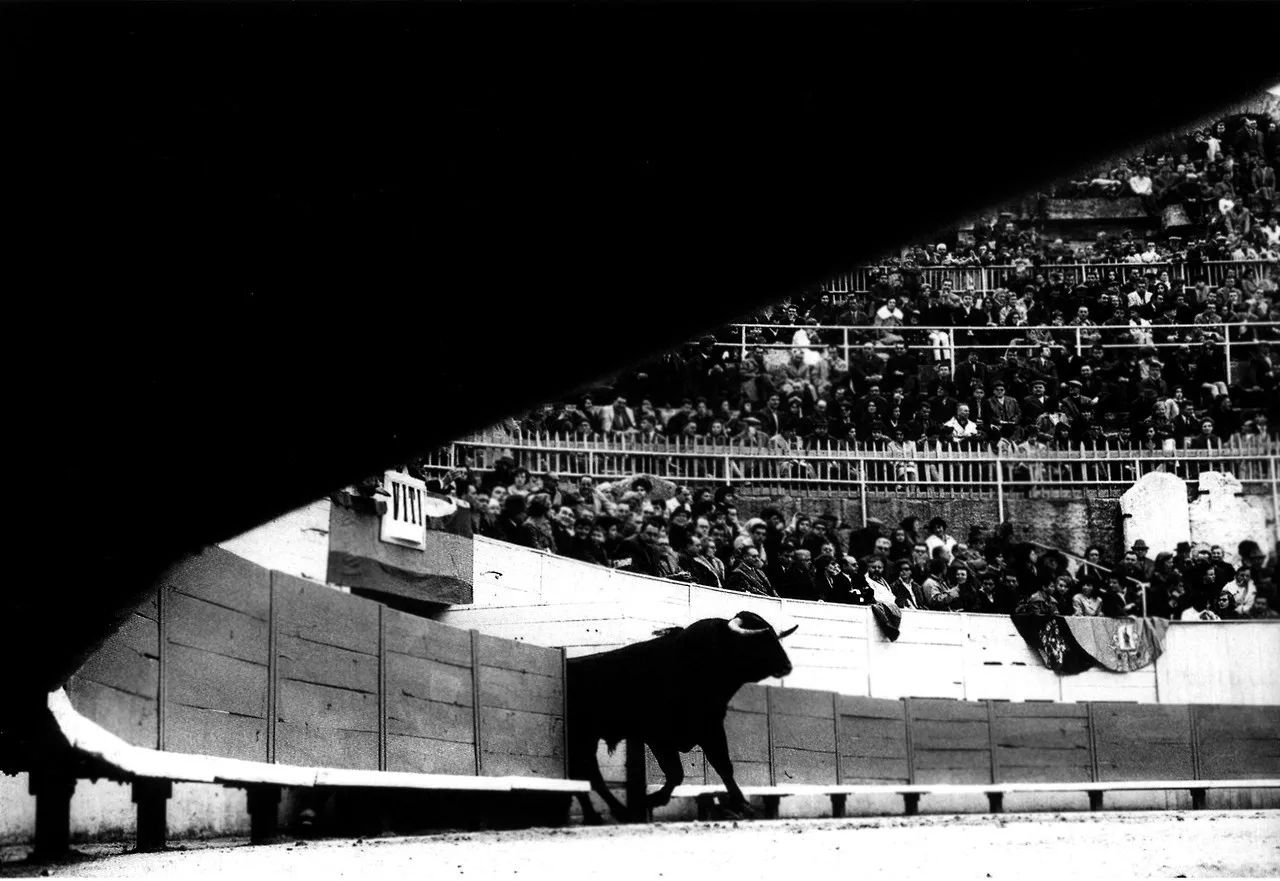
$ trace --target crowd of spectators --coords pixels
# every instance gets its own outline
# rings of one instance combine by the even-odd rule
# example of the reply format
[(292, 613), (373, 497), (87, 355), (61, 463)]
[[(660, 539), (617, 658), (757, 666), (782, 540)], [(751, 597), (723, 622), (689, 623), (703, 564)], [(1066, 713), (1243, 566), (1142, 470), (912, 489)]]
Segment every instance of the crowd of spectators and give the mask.
[[(939, 443), (974, 449), (1002, 443), (1064, 449), (1085, 442), (1118, 442), (1144, 449), (1215, 448), (1234, 435), (1273, 439), (1280, 417), (1276, 392), (1280, 377), (1280, 349), (1260, 340), (1227, 379), (1222, 343), (1209, 339), (1160, 351), (1153, 347), (1109, 348), (1097, 338), (1080, 353), (1045, 334), (1043, 338), (998, 349), (966, 347), (953, 374), (950, 362), (933, 358), (927, 348), (910, 348), (910, 334), (903, 334), (887, 349), (869, 341), (858, 346), (848, 360), (798, 345), (784, 361), (770, 360), (759, 346), (743, 358), (706, 340), (684, 365), (704, 381), (672, 409), (655, 407), (656, 396), (628, 385), (651, 377), (620, 377), (612, 402), (598, 407), (590, 396), (540, 407), (515, 426), (525, 433), (547, 432), (589, 438), (603, 436), (657, 445), (677, 439), (720, 445), (790, 451), (850, 447), (889, 449)], [(1116, 325), (1103, 323), (1103, 336)]]
[(897, 608), (998, 613), (1125, 616), (1142, 615), (1182, 619), (1275, 618), (1280, 542), (1269, 558), (1254, 540), (1239, 543), (1237, 567), (1227, 562), (1223, 547), (1180, 546), (1152, 557), (1140, 539), (1114, 563), (1093, 546), (1080, 561), (1016, 538), (1014, 526), (1007, 522), (992, 530), (975, 523), (962, 541), (949, 534), (946, 519), (910, 517), (889, 529), (875, 517), (858, 529), (830, 514), (784, 516), (777, 508), (764, 508), (757, 517), (741, 518), (733, 487), (676, 488), (671, 498), (656, 497), (652, 481), (641, 476), (618, 486), (598, 485), (588, 476), (569, 486), (550, 474), (538, 478), (504, 460), (490, 473), (459, 472), (428, 484), (431, 490), (452, 493), (470, 503), (476, 533), (614, 569), (765, 596), (860, 605), (888, 604)]
[[(718, 443), (793, 449), (825, 445), (942, 442), (970, 446), (1005, 442), (1048, 445), (1104, 440), (1152, 448), (1213, 446), (1236, 434), (1270, 436), (1277, 422), (1279, 327), (1266, 325), (1280, 318), (1280, 205), (1275, 202), (1276, 128), (1274, 115), (1233, 116), (1137, 157), (1150, 165), (1122, 162), (1116, 173), (1158, 169), (1149, 193), (1141, 173), (1124, 178), (1134, 197), (1148, 200), (1152, 210), (1187, 195), (1186, 178), (1212, 190), (1193, 211), (1198, 232), (1158, 239), (1100, 234), (1091, 246), (1077, 251), (1005, 216), (977, 222), (973, 247), (916, 247), (873, 274), (865, 292), (804, 291), (743, 320), (753, 326), (744, 339), (729, 327), (619, 375), (594, 397), (548, 405), (509, 425), (526, 431), (618, 437), (657, 443), (676, 437)], [(945, 279), (935, 289), (921, 267), (1009, 265), (995, 290), (957, 289)], [(1208, 283), (1207, 260), (1270, 259), (1270, 265), (1243, 264)], [(1054, 265), (1068, 263), (1100, 264), (1097, 269), (1069, 277)], [(848, 333), (821, 330), (822, 325), (851, 328)]]

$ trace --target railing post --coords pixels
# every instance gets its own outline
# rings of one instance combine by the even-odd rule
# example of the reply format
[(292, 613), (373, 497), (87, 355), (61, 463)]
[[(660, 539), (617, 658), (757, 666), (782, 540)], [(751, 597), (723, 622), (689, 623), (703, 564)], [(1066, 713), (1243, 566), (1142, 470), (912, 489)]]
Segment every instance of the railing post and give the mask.
[(739, 326), (741, 338), (741, 360), (745, 360), (747, 356), (747, 333), (746, 324)]
[(1271, 491), (1273, 510), (1273, 534), (1280, 532), (1280, 464), (1280, 457), (1270, 456)]
[(1230, 329), (1225, 323), (1221, 325), (1223, 331), (1225, 354), (1225, 368), (1226, 384), (1230, 386), (1232, 379), (1231, 348)]
[(865, 528), (868, 522), (867, 493), (866, 480), (866, 459), (858, 459), (859, 483), (862, 525)]
[(723, 456), (723, 478), (726, 485), (731, 485), (731, 456), (727, 451)]
[(957, 368), (956, 359), (956, 329), (952, 326), (949, 330), (949, 338), (948, 342), (949, 358), (953, 382)]
[(842, 327), (842, 331), (843, 339), (842, 343), (843, 351), (843, 355), (846, 365), (850, 364), (849, 328), (847, 325)]
[(1004, 523), (1006, 519), (1005, 514), (1003, 471), (998, 446), (997, 444), (995, 458), (995, 474), (997, 501), (998, 521), (998, 525)]
[(1074, 328), (1075, 338), (1076, 357), (1082, 357), (1082, 340), (1081, 327), (1078, 325)]

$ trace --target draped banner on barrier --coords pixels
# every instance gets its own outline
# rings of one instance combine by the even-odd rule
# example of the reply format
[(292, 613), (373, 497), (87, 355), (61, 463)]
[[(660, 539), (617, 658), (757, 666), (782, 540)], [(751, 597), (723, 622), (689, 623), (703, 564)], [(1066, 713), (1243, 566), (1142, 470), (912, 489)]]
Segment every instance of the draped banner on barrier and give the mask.
[(1169, 621), (1162, 619), (1128, 617), (1120, 618), (1013, 615), (1012, 620), (1018, 632), (1049, 668), (1066, 675), (1076, 674), (1097, 665), (1114, 672), (1132, 672), (1150, 665), (1162, 654)]
[(1116, 672), (1130, 672), (1151, 665), (1162, 652), (1169, 624), (1168, 620), (1156, 618), (1134, 618), (1069, 617), (1063, 619), (1079, 647), (1104, 668)]

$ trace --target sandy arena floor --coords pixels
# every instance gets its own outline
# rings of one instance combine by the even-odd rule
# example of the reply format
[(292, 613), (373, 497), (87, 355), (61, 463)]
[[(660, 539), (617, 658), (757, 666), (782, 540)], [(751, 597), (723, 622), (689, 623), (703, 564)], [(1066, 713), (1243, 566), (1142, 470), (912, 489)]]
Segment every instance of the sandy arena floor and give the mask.
[(733, 878), (844, 877), (858, 881), (891, 877), (1012, 878), (1280, 877), (1280, 811), (1112, 812), (1097, 814), (1010, 814), (999, 817), (980, 815), (666, 824), (467, 833), (372, 839), (327, 839), (254, 847), (231, 841), (189, 843), (163, 854), (124, 854), (120, 845), (80, 846), (81, 857), (71, 863), (44, 867), (15, 862), (13, 851), (0, 867), (0, 876), (111, 877), (174, 873), (177, 877), (216, 876), (243, 879), (298, 874), (309, 878), (419, 877), (432, 879), (504, 878), (516, 881), (559, 881), (708, 877)]

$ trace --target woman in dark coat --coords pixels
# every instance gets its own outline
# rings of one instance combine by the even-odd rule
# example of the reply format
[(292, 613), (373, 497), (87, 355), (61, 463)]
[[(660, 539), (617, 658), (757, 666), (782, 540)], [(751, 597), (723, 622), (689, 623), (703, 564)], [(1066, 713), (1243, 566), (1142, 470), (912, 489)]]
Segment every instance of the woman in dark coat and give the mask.
[(813, 562), (812, 587), (811, 594), (820, 602), (853, 603), (853, 583), (851, 578), (843, 572), (839, 560), (831, 555), (821, 555)]

